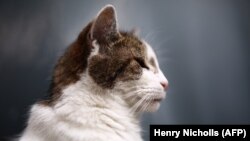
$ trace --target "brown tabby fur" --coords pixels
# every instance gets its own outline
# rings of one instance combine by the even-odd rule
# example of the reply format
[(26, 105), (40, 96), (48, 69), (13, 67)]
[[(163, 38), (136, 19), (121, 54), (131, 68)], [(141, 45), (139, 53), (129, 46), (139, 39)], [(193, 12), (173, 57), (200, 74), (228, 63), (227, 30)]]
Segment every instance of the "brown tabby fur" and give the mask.
[(93, 47), (91, 42), (94, 41), (90, 39), (90, 32), (93, 21), (85, 27), (78, 37), (76, 41), (71, 44), (60, 59), (55, 67), (50, 88), (50, 95), (48, 99), (39, 102), (46, 105), (50, 105), (57, 101), (61, 94), (61, 90), (67, 86), (76, 82), (80, 79), (80, 75), (88, 68), (89, 74), (97, 84), (104, 88), (109, 89), (113, 87), (117, 81), (124, 81), (136, 79), (139, 79), (142, 71), (142, 67), (148, 68), (145, 62), (146, 58), (145, 52), (145, 47), (141, 41), (131, 32), (120, 31), (120, 36), (116, 39), (111, 42), (107, 43), (101, 43), (100, 46), (99, 53), (91, 58), (88, 63), (88, 58), (90, 54)]

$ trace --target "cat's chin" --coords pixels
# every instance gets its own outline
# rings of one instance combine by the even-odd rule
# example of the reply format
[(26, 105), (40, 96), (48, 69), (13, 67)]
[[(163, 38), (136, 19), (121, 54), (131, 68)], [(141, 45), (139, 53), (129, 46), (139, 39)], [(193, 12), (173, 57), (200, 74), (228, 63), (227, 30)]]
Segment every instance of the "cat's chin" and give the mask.
[(160, 102), (158, 101), (153, 101), (148, 107), (146, 112), (156, 112), (160, 107)]
[(145, 108), (145, 112), (156, 112), (160, 107), (160, 101), (153, 101), (151, 102), (150, 102), (149, 106), (148, 106), (146, 110)]

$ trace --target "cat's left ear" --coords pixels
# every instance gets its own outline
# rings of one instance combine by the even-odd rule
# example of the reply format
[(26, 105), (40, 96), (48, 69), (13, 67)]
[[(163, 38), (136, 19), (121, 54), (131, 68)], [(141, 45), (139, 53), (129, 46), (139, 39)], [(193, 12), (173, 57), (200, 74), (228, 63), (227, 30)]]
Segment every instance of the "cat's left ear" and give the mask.
[(130, 32), (131, 34), (135, 36), (139, 36), (140, 33), (140, 29), (136, 27), (134, 27)]
[(118, 39), (120, 35), (118, 31), (117, 21), (115, 8), (111, 5), (107, 5), (101, 10), (100, 11), (91, 28), (90, 34), (90, 38), (93, 40), (98, 40), (96, 41), (100, 44), (108, 44)]

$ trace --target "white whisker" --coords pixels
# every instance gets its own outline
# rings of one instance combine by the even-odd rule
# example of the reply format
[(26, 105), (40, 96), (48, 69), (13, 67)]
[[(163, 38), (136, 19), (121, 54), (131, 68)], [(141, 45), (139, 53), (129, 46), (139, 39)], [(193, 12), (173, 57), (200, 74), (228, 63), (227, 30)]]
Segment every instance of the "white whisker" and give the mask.
[(150, 100), (150, 96), (148, 95), (146, 95), (146, 100), (144, 101), (148, 101), (139, 109), (139, 113), (145, 110), (149, 104), (150, 103), (149, 98)]
[(141, 104), (142, 103), (143, 103), (145, 99), (146, 101), (146, 96), (143, 97), (136, 103), (132, 106), (130, 112), (132, 113), (136, 112), (138, 108)]

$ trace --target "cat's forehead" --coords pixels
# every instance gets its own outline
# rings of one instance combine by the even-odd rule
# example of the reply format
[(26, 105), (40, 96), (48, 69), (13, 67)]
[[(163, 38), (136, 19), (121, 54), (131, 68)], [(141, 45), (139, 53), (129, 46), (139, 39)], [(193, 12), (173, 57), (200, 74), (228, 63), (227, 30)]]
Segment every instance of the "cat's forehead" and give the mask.
[(155, 53), (152, 47), (145, 41), (143, 41), (144, 45), (145, 45), (146, 49), (147, 62), (151, 65), (156, 72), (158, 72), (160, 68), (159, 67), (158, 61)]
[(151, 44), (150, 46), (146, 41), (143, 40), (143, 44), (145, 45), (146, 51), (146, 56), (147, 56), (149, 60), (153, 60), (157, 61), (157, 58), (155, 53), (152, 47), (151, 48)]
[[(158, 61), (155, 53), (153, 49), (150, 44), (148, 44), (145, 40), (141, 39), (136, 36), (129, 34), (125, 33), (121, 33), (124, 35), (118, 41), (113, 43), (112, 48), (114, 49), (112, 53), (117, 52), (120, 57), (122, 56), (128, 58), (126, 57), (133, 57), (144, 58), (146, 62), (148, 60), (151, 65), (152, 63), (154, 67), (158, 68)], [(132, 56), (131, 55), (132, 53)]]
[(126, 57), (136, 57), (143, 58), (147, 57), (147, 52), (146, 54), (147, 48), (145, 43), (137, 37), (136, 36), (128, 35), (123, 35), (120, 39), (112, 44), (113, 51), (119, 54), (121, 54)]

